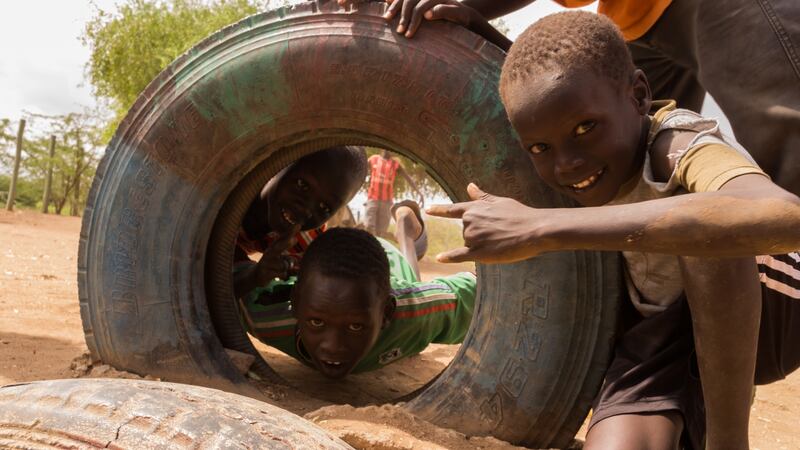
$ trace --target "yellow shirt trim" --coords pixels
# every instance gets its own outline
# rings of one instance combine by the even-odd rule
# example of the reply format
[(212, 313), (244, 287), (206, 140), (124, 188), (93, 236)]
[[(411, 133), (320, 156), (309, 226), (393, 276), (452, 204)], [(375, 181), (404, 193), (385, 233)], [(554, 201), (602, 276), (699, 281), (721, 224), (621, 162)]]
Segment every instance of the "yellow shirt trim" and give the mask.
[(725, 183), (739, 176), (747, 174), (757, 174), (768, 177), (761, 169), (750, 162), (740, 153), (727, 145), (711, 143), (698, 145), (689, 149), (679, 161), (675, 174), (680, 184), (690, 192), (710, 192), (719, 190)]

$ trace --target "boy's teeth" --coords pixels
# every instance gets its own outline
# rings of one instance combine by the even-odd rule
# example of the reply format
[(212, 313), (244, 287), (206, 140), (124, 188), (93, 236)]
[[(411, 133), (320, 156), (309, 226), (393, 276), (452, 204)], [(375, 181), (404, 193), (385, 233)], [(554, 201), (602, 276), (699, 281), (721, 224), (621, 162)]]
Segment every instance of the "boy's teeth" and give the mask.
[(291, 215), (285, 210), (282, 210), (282, 215), (285, 220), (292, 225), (296, 224), (295, 223), (293, 219), (292, 221)]
[(570, 185), (576, 189), (583, 189), (594, 184), (602, 173), (603, 169), (599, 170), (599, 171), (588, 178), (578, 183)]
[(337, 366), (341, 364), (341, 362), (335, 361), (323, 361), (327, 364), (332, 365), (337, 365)]

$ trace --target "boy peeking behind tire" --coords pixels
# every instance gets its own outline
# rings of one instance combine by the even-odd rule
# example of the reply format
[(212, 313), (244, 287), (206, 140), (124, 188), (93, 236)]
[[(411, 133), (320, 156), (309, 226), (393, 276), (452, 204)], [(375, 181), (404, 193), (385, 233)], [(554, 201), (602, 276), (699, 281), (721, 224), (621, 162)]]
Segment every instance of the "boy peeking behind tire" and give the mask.
[[(267, 183), (245, 213), (237, 238), (234, 259), (234, 288), (237, 298), (277, 277), (285, 279), (296, 273), (305, 250), (313, 240), (325, 231), (326, 223), (335, 212), (346, 205), (358, 191), (366, 176), (367, 164), (363, 147), (342, 146), (327, 148), (302, 157), (282, 170)], [(251, 261), (250, 254), (262, 253), (258, 262)]]

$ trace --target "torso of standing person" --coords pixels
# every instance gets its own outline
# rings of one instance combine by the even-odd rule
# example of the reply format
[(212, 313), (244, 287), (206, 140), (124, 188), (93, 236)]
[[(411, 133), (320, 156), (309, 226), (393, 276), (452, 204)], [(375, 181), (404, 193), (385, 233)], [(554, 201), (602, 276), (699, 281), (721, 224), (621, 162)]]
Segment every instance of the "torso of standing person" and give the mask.
[(373, 155), (368, 160), (370, 167), (370, 182), (368, 192), (368, 200), (392, 201), (394, 197), (394, 184), (397, 173), (400, 167), (400, 162), (393, 158), (385, 158), (381, 155)]
[[(620, 29), (626, 41), (632, 41), (644, 35), (656, 22), (673, 0), (599, 0), (597, 12), (610, 18)], [(591, 4), (596, 0), (554, 0), (567, 8), (583, 7)]]

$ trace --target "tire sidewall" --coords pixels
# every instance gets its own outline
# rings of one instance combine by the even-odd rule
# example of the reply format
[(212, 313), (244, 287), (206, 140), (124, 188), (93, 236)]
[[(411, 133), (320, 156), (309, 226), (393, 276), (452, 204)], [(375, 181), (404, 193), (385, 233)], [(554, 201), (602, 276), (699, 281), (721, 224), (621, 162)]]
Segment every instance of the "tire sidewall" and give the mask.
[[(544, 187), (516, 140), (496, 92), (503, 53), (470, 32), (449, 24), (429, 24), (412, 41), (394, 34), (369, 4), (362, 14), (344, 14), (334, 8), (320, 10), (316, 3), (297, 8), (281, 21), (278, 12), (254, 16), (213, 36), (178, 60), (150, 86), (124, 122), (108, 150), (102, 178), (91, 206), (92, 216), (84, 228), (85, 294), (89, 310), (83, 321), (92, 332), (97, 353), (104, 361), (129, 370), (230, 389), (230, 383), (243, 381), (226, 358), (213, 329), (207, 304), (204, 268), (213, 225), (228, 196), (248, 173), (264, 163), (284, 164), (312, 150), (290, 150), (306, 142), (368, 144), (394, 150), (422, 162), (455, 200), (467, 200), (466, 183), (475, 182), (485, 191), (542, 207), (565, 206), (565, 201)], [(607, 337), (615, 292), (602, 284), (615, 276), (607, 256), (590, 253), (557, 253), (514, 265), (479, 267), (480, 287), (473, 326), (454, 362), (436, 383), (410, 404), (413, 411), (436, 422), (454, 426), (470, 434), (494, 434), (510, 441), (548, 443), (563, 439), (565, 422), (577, 404), (587, 409), (586, 390), (599, 383), (598, 368), (607, 357)], [(573, 378), (563, 380), (565, 369)]]

